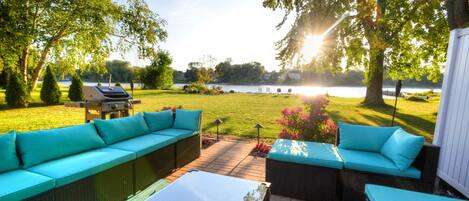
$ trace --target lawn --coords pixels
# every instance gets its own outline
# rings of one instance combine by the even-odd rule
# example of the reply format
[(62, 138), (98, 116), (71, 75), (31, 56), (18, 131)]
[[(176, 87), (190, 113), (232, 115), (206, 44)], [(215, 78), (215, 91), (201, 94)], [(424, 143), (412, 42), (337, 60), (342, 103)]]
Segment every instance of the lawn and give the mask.
[[(188, 109), (203, 109), (203, 131), (213, 133), (217, 130), (212, 122), (218, 117), (225, 122), (220, 127), (220, 133), (246, 137), (256, 136), (255, 123), (260, 123), (265, 127), (261, 132), (262, 137), (275, 138), (280, 131), (280, 127), (276, 124), (276, 120), (280, 118), (280, 112), (284, 107), (301, 106), (301, 99), (295, 95), (249, 94), (228, 94), (215, 96), (184, 94), (176, 90), (167, 91), (155, 90), (136, 90), (134, 96), (138, 99), (142, 100), (142, 104), (136, 105), (135, 112), (150, 111), (156, 111), (165, 106), (182, 106)], [(84, 123), (84, 110), (77, 108), (66, 108), (62, 105), (50, 106), (45, 106), (40, 103), (38, 91), (32, 94), (33, 102), (29, 108), (11, 109), (6, 107), (3, 91), (0, 91), (0, 133), (6, 132), (10, 130), (26, 131), (59, 127)], [(334, 120), (371, 125), (390, 126), (393, 107), (375, 108), (368, 108), (360, 105), (361, 99), (331, 97), (328, 111)], [(415, 102), (403, 100), (399, 100), (396, 120), (397, 124), (414, 133), (422, 135), (431, 140), (433, 134), (439, 100), (435, 99), (428, 102)], [(64, 102), (66, 100), (66, 89), (63, 89)], [(393, 104), (393, 100), (385, 100), (389, 104)]]

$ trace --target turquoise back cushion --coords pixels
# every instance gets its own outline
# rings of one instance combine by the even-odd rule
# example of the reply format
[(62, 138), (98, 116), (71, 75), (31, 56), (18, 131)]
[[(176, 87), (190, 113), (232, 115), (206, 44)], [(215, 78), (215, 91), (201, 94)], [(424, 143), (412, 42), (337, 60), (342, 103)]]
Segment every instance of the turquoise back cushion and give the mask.
[(173, 116), (173, 112), (170, 110), (164, 110), (166, 111), (156, 112), (144, 112), (144, 118), (149, 128), (152, 132), (158, 131), (164, 129), (171, 128), (173, 124), (174, 119)]
[(405, 170), (410, 167), (422, 148), (424, 143), (424, 137), (420, 136), (413, 135), (408, 133), (402, 129), (398, 129), (387, 141), (383, 146), (381, 153), (386, 157), (395, 163), (396, 166), (401, 170)]
[(8, 171), (10, 170), (17, 169), (19, 166), (19, 161), (16, 150), (16, 134), (15, 130), (5, 134), (0, 134), (0, 160), (1, 158), (0, 167), (0, 172)]
[(119, 141), (146, 134), (150, 132), (150, 131), (146, 123), (142, 114), (138, 113), (137, 115), (133, 116), (126, 117), (107, 120), (100, 120), (96, 119), (94, 122), (100, 134), (106, 143), (107, 144), (112, 144)]
[(29, 132), (21, 133), (17, 135), (17, 143), (22, 160), (25, 168), (50, 160), (85, 151), (98, 148), (105, 146), (104, 142), (99, 136), (93, 124), (89, 123), (81, 125), (62, 128)]
[(378, 127), (357, 125), (349, 124), (341, 122), (339, 124), (340, 137), (339, 148), (346, 149), (360, 150), (364, 151), (377, 152), (381, 152), (381, 149), (384, 144), (395, 131), (401, 127)]
[(177, 109), (176, 112), (176, 117), (174, 123), (173, 128), (190, 130), (195, 131), (199, 130), (199, 125), (202, 111), (200, 110), (187, 110)]

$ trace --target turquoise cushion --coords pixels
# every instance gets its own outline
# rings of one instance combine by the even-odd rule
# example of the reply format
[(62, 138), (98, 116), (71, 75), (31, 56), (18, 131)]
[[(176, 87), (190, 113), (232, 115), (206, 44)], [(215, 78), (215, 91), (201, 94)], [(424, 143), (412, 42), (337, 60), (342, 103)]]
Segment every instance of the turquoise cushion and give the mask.
[(370, 201), (463, 201), (463, 200), (434, 195), (400, 189), (383, 186), (374, 185), (370, 184), (365, 184), (365, 193)]
[(119, 118), (108, 120), (100, 120), (96, 119), (94, 122), (100, 134), (104, 140), (108, 144), (112, 144), (119, 141), (146, 134), (148, 134), (150, 131), (141, 113), (137, 114), (138, 115), (127, 117)]
[(401, 127), (379, 127), (356, 125), (339, 122), (340, 139), (339, 148), (359, 150), (365, 151), (376, 152), (381, 152), (381, 149), (384, 144), (395, 131)]
[(77, 153), (106, 146), (99, 136), (93, 124), (84, 124), (81, 125), (55, 129), (45, 130), (21, 133), (17, 135), (17, 140), (18, 150), (21, 156), (25, 168), (50, 160)]
[(202, 111), (200, 110), (187, 110), (177, 109), (176, 112), (176, 117), (174, 123), (173, 128), (180, 129), (184, 129), (188, 130), (197, 131), (199, 130), (200, 118)]
[(382, 148), (381, 153), (389, 159), (393, 161), (400, 170), (404, 170), (408, 168), (413, 162), (421, 150), (425, 140), (422, 136), (416, 136), (408, 133), (402, 129), (398, 129), (387, 141)]
[(273, 144), (268, 156), (269, 159), (288, 162), (303, 164), (317, 166), (327, 167), (331, 168), (342, 169), (343, 165), (342, 159), (340, 157), (335, 146), (331, 144), (311, 142), (290, 140), (283, 139), (279, 139)]
[(171, 128), (174, 120), (173, 113), (171, 110), (164, 110), (166, 111), (156, 112), (144, 112), (144, 118), (149, 128), (152, 132), (164, 129)]
[(409, 167), (408, 169), (404, 170), (399, 170), (395, 164), (391, 161), (385, 157), (378, 153), (369, 152), (352, 150), (344, 149), (339, 148), (339, 153), (341, 157), (344, 162), (344, 167), (348, 169), (357, 170), (359, 171), (376, 173), (388, 175), (405, 177), (419, 179), (421, 174), (419, 170), (413, 167)]
[(174, 137), (178, 140), (181, 140), (192, 136), (197, 134), (199, 132), (191, 130), (179, 129), (169, 128), (171, 129), (166, 129), (155, 132), (153, 132), (150, 134), (162, 135)]
[(1, 158), (0, 167), (0, 172), (2, 172), (19, 168), (19, 160), (17, 155), (15, 141), (16, 143), (16, 134), (15, 130), (5, 134), (0, 134), (0, 160)]
[(70, 156), (48, 162), (32, 167), (26, 170), (53, 178), (54, 178), (56, 187), (59, 187), (101, 172), (123, 163), (130, 161), (136, 158), (135, 154), (131, 152), (109, 148), (102, 148)]
[(176, 142), (178, 140), (174, 137), (161, 135), (154, 135), (148, 134), (150, 135), (145, 135), (137, 137), (116, 143), (109, 146), (111, 148), (121, 149), (124, 150), (128, 151), (135, 152), (137, 157), (143, 156), (149, 153), (164, 147), (168, 145)]
[(30, 197), (43, 193), (54, 188), (54, 180), (51, 178), (24, 170), (15, 170), (0, 174), (0, 201), (10, 201), (23, 200)]

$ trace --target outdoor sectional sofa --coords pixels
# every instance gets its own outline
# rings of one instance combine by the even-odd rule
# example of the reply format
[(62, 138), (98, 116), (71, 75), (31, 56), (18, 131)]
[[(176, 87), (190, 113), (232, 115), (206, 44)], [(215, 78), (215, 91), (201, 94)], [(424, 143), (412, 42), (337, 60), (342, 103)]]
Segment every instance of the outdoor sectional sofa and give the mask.
[(366, 201), (393, 201), (397, 200), (402, 201), (464, 201), (464, 200), (452, 198), (445, 197), (431, 194), (417, 192), (388, 187), (386, 186), (375, 185), (371, 184), (367, 184), (365, 187)]
[(271, 189), (273, 194), (277, 194), (307, 200), (322, 200), (365, 201), (365, 184), (374, 184), (395, 187), (415, 191), (432, 193), (434, 184), (439, 156), (439, 147), (425, 143), (423, 138), (409, 134), (399, 127), (373, 127), (339, 123), (339, 130), (336, 140), (336, 145), (311, 142), (304, 142), (280, 139), (275, 142), (266, 160), (266, 180), (272, 183)]
[(0, 201), (29, 200), (51, 201), (70, 200), (74, 201), (103, 200), (125, 200), (139, 192), (158, 180), (168, 175), (175, 169), (182, 166), (200, 156), (201, 143), (200, 134), (201, 111), (176, 110), (175, 118), (172, 111), (168, 110), (162, 112), (140, 113), (134, 116), (108, 120), (96, 120), (92, 123), (62, 128), (21, 133), (11, 132), (0, 136), (0, 156), (3, 160), (0, 164)]

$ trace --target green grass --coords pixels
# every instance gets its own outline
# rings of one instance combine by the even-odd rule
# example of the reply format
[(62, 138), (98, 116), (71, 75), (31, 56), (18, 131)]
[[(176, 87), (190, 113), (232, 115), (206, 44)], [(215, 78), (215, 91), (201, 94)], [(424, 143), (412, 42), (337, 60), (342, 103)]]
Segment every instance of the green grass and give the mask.
[[(301, 106), (301, 99), (295, 95), (247, 94), (228, 94), (215, 96), (184, 94), (174, 90), (170, 91), (152, 90), (139, 90), (134, 93), (135, 98), (142, 100), (142, 104), (136, 105), (135, 112), (158, 110), (165, 106), (182, 106), (188, 109), (200, 109), (204, 110), (203, 119), (203, 132), (215, 132), (216, 128), (212, 122), (218, 117), (225, 122), (220, 127), (221, 133), (239, 136), (255, 136), (257, 131), (253, 128), (256, 123), (260, 123), (266, 127), (261, 131), (262, 137), (275, 138), (280, 131), (280, 127), (276, 124), (276, 120), (280, 118), (280, 112), (284, 107)], [(46, 106), (40, 103), (38, 91), (32, 94), (33, 102), (29, 108), (12, 109), (7, 107), (4, 101), (4, 93), (0, 90), (0, 133), (6, 132), (10, 130), (27, 131), (67, 126), (83, 123), (84, 119), (84, 110), (77, 108), (66, 108), (62, 105)], [(335, 121), (344, 121), (369, 125), (389, 126), (391, 121), (392, 107), (367, 108), (360, 105), (361, 99), (331, 97), (328, 111)], [(414, 102), (399, 99), (396, 123), (411, 132), (425, 136), (429, 141), (432, 137), (435, 123), (439, 100), (437, 98), (427, 102)], [(66, 100), (66, 89), (63, 89), (64, 102)], [(385, 100), (389, 104), (393, 104), (393, 100)]]

